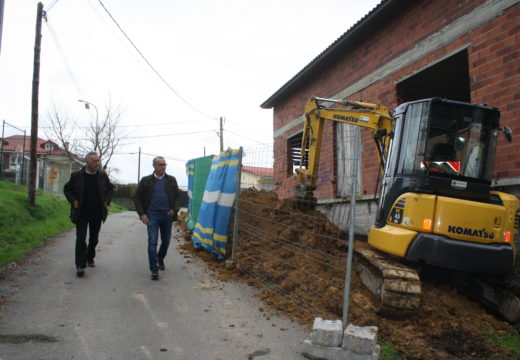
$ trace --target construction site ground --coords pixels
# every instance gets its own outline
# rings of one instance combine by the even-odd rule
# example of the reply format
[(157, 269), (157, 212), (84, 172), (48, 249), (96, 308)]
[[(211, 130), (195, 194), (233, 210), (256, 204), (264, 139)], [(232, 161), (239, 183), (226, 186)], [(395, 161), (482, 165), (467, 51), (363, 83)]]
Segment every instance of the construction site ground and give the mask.
[[(395, 318), (382, 316), (376, 312), (377, 305), (374, 296), (365, 288), (355, 270), (352, 273), (349, 309), (349, 322), (359, 326), (377, 326), (379, 330), (379, 343), (387, 342), (400, 353), (399, 359), (520, 359), (520, 353), (506, 348), (489, 339), (495, 335), (518, 340), (518, 331), (514, 326), (490, 313), (480, 305), (465, 296), (449, 285), (422, 281), (422, 302), (419, 312), (413, 316), (402, 318)], [(271, 246), (264, 252), (258, 252), (256, 247), (257, 254), (271, 254), (271, 256), (258, 255), (254, 264), (247, 264), (248, 252), (254, 249), (248, 245), (247, 236), (240, 235), (240, 243), (235, 254), (234, 266), (226, 266), (225, 260), (217, 260), (215, 255), (205, 251), (195, 250), (191, 238), (191, 234), (181, 216), (179, 222), (185, 233), (184, 241), (179, 245), (188, 263), (191, 257), (196, 256), (206, 261), (217, 279), (232, 281), (243, 281), (257, 288), (259, 297), (274, 311), (282, 312), (292, 319), (311, 328), (314, 318), (318, 316), (327, 319), (342, 319), (342, 302), (337, 302), (337, 298), (342, 296), (342, 289), (328, 287), (323, 291), (331, 293), (326, 298), (308, 299), (317, 312), (302, 311), (298, 300), (312, 295), (294, 286), (285, 289), (295, 296), (287, 296), (270, 290), (266, 283), (241, 270), (241, 266), (253, 268), (260, 263), (266, 264), (265, 269), (274, 269), (267, 277), (278, 279), (283, 287), (283, 279), (298, 279), (302, 289), (311, 286), (319, 289), (321, 284), (309, 284), (313, 279), (306, 276), (304, 272), (282, 266), (277, 266), (276, 262), (283, 257), (286, 261), (294, 253), (283, 246)], [(241, 206), (256, 204), (260, 206), (249, 206), (248, 212), (257, 211), (262, 212), (261, 216), (277, 218), (277, 209), (290, 207), (285, 201), (278, 199), (273, 192), (246, 190), (241, 193)], [(321, 216), (317, 213), (313, 220), (321, 224), (310, 224), (327, 230), (334, 236), (340, 236), (341, 232), (329, 223), (325, 216)], [(311, 271), (319, 273), (319, 278), (344, 276), (344, 273), (332, 272), (323, 267), (301, 263), (301, 269), (311, 267)], [(308, 219), (300, 220), (298, 216), (292, 216), (290, 220), (293, 224), (302, 221), (301, 228), (309, 227)], [(262, 233), (274, 229), (261, 229), (269, 224), (262, 222), (253, 225)], [(319, 248), (319, 242), (309, 240), (308, 236), (303, 236), (300, 240)], [(362, 242), (357, 242), (355, 246), (368, 246)], [(257, 309), (265, 312), (265, 316), (269, 316), (269, 312), (264, 309)], [(285, 217), (276, 221), (288, 221)], [(340, 284), (344, 279), (338, 278)]]

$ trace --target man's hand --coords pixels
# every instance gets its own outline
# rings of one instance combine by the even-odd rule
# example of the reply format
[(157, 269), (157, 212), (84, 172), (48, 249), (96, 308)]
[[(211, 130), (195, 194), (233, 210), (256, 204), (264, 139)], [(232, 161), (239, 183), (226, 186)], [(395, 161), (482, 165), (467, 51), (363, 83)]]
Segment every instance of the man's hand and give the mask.
[(147, 215), (145, 214), (141, 216), (140, 215), (140, 220), (146, 225), (147, 225), (149, 220), (148, 219)]
[(176, 213), (176, 211), (174, 210), (169, 210), (167, 214), (169, 216), (174, 216)]
[(73, 205), (74, 208), (77, 209), (79, 208), (79, 202), (78, 200), (74, 200), (72, 205)]

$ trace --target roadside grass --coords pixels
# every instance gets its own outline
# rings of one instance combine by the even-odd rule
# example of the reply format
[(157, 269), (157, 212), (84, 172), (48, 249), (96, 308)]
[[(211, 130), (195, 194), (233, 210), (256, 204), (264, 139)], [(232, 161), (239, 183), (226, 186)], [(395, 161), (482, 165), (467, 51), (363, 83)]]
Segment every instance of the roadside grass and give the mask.
[(382, 343), (380, 343), (381, 348), (380, 357), (381, 360), (405, 360), (405, 357), (394, 348), (393, 347), (391, 343), (387, 341), (382, 341)]
[(126, 211), (128, 211), (128, 209), (121, 205), (116, 203), (112, 202), (108, 208), (110, 214), (120, 213)]
[[(520, 360), (520, 336), (517, 332), (513, 333), (499, 334), (493, 332), (489, 330), (483, 331), (490, 343), (496, 344), (503, 348), (515, 353), (515, 358)], [(507, 359), (498, 355), (492, 358), (499, 360)]]
[[(0, 181), (0, 268), (12, 262), (20, 260), (31, 250), (44, 244), (46, 240), (74, 226), (69, 219), (70, 207), (68, 202), (64, 199), (44, 194), (38, 189), (36, 196), (36, 204), (34, 208), (29, 206), (27, 188), (19, 185), (4, 181)], [(124, 207), (114, 204), (109, 207), (110, 214), (126, 211)]]
[[(487, 338), (487, 341), (513, 353), (513, 359), (510, 354), (496, 353), (490, 355), (489, 360), (501, 360), (520, 359), (520, 335), (516, 332), (503, 334), (499, 334), (489, 330), (485, 330), (484, 333)], [(406, 357), (394, 348), (391, 342), (381, 339), (380, 346), (381, 346), (380, 359), (383, 360), (406, 360)]]
[(112, 199), (112, 203), (111, 207), (114, 204), (120, 205), (121, 207), (125, 208), (125, 211), (135, 211), (135, 208), (133, 198), (127, 197), (115, 197)]

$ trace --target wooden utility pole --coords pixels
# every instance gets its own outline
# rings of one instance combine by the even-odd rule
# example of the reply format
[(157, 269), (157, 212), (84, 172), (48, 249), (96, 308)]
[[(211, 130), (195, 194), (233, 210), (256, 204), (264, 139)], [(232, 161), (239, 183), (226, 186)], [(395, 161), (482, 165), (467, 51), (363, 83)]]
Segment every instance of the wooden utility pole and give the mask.
[(36, 198), (37, 153), (38, 121), (39, 88), (40, 66), (41, 40), (42, 35), (41, 34), (43, 11), (43, 5), (40, 1), (37, 6), (36, 29), (34, 52), (32, 99), (31, 129), (30, 146), (30, 158), (29, 181), (29, 187), (28, 192), (30, 205), (34, 207)]
[(220, 152), (222, 153), (224, 151), (223, 140), (223, 117), (220, 117), (220, 129), (219, 133), (220, 137)]
[(3, 120), (2, 125), (2, 135), (0, 141), (1, 141), (0, 148), (0, 180), (2, 179), (2, 175), (4, 170), (4, 162), (3, 164), (4, 156), (3, 152), (4, 144), (4, 136), (5, 124), (5, 120)]
[(140, 173), (141, 157), (141, 147), (139, 147), (138, 164), (138, 176), (137, 183), (139, 183), (140, 179)]
[(4, 9), (4, 0), (0, 0), (0, 48), (1, 50), (2, 31), (3, 27)]

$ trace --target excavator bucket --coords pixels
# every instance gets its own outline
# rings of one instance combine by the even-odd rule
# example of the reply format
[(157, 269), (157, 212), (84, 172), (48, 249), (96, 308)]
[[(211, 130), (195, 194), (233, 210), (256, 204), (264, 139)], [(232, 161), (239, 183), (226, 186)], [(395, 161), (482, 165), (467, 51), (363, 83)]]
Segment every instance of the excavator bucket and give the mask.
[(316, 209), (317, 201), (318, 200), (314, 197), (306, 198), (295, 197), (291, 197), (284, 200), (291, 206), (292, 209), (297, 210), (303, 212), (308, 212), (312, 211)]
[(286, 202), (290, 204), (293, 209), (305, 212), (311, 211), (316, 209), (317, 201), (316, 196), (315, 198), (313, 192), (314, 188), (308, 185), (304, 184), (297, 184), (295, 190), (295, 196), (290, 198), (286, 199)]

